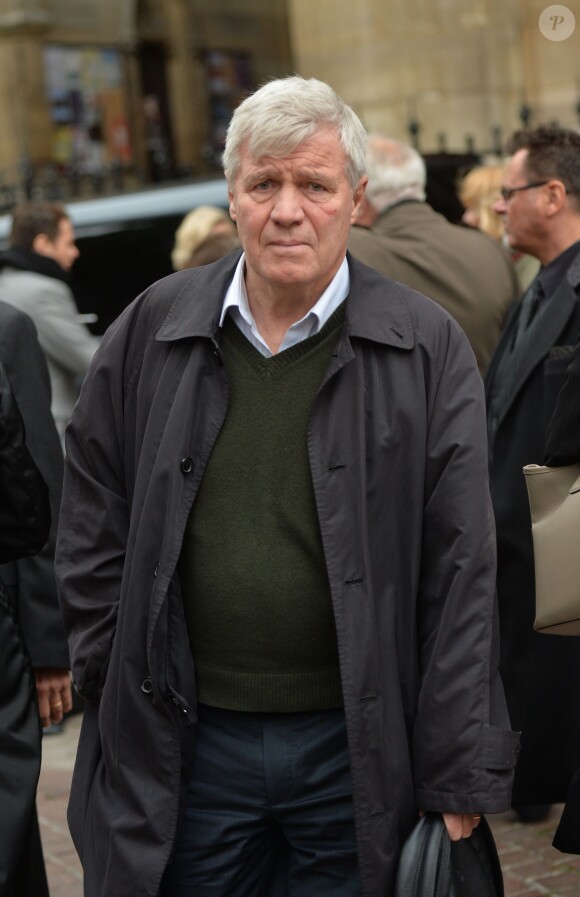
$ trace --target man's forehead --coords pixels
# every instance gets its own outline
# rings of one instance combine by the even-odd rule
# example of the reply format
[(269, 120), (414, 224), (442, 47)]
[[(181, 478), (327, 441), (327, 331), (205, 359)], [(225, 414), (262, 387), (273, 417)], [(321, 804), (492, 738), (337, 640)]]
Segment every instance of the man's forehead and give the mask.
[(528, 155), (528, 151), (525, 147), (516, 151), (507, 162), (506, 168), (506, 172), (513, 176), (516, 176), (525, 170)]
[[(269, 148), (266, 144), (259, 147), (259, 152), (252, 151), (247, 140), (242, 144), (240, 150), (240, 161), (250, 167), (257, 168), (281, 163), (305, 155), (313, 154), (321, 163), (326, 162), (330, 165), (336, 158), (337, 152), (342, 149), (339, 137), (334, 128), (322, 126), (311, 135), (303, 140), (286, 144), (282, 142), (272, 144)], [(330, 152), (327, 145), (333, 142), (338, 146)]]

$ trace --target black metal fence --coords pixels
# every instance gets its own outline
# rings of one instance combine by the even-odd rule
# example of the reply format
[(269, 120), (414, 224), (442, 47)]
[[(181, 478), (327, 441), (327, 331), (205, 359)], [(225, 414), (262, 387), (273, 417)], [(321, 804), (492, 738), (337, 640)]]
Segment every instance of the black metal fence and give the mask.
[(37, 166), (25, 161), (18, 165), (0, 172), (0, 214), (7, 213), (17, 204), (25, 200), (42, 200), (64, 202), (76, 199), (92, 198), (120, 193), (143, 186), (147, 181), (145, 173), (114, 162), (98, 170), (89, 172), (74, 166), (59, 166), (50, 163)]

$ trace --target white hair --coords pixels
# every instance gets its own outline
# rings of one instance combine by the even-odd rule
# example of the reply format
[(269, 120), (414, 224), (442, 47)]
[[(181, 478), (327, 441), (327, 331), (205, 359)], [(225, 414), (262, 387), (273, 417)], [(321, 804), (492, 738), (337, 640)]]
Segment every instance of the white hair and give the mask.
[(380, 213), (390, 206), (404, 199), (425, 200), (426, 168), (424, 160), (414, 148), (402, 142), (372, 134), (368, 138), (367, 167), (368, 184), (366, 190), (366, 196), (370, 204)]
[(335, 129), (347, 157), (346, 173), (350, 186), (354, 189), (365, 172), (367, 140), (365, 129), (356, 114), (335, 92), (328, 84), (313, 78), (307, 80), (296, 75), (269, 81), (242, 102), (234, 112), (227, 131), (223, 161), (224, 170), (230, 187), (235, 181), (239, 170), (241, 149), (243, 144), (256, 160), (266, 155), (281, 157), (293, 151), (299, 144), (313, 136), (322, 126), (329, 125)]

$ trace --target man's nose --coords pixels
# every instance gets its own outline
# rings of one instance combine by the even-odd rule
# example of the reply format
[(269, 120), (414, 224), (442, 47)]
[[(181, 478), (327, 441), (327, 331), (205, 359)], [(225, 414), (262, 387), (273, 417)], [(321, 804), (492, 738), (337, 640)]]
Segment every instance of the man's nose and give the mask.
[(507, 210), (507, 202), (503, 197), (499, 197), (492, 205), (493, 211), (500, 215), (505, 213)]
[(277, 192), (271, 213), (274, 220), (282, 224), (291, 224), (302, 219), (303, 215), (303, 198), (302, 193), (297, 187), (290, 185), (286, 185), (281, 187)]

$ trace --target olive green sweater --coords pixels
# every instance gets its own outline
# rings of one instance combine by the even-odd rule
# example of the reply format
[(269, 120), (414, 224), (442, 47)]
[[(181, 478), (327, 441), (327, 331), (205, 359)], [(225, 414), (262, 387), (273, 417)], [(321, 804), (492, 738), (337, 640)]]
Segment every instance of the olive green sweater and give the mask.
[(307, 432), (310, 409), (333, 351), (344, 316), (343, 303), (318, 334), (268, 359), (261, 355), (228, 317), (223, 328), (221, 344), (230, 386), (229, 410), (210, 458), (188, 521), (180, 562), (182, 593), (196, 670), (198, 700), (203, 703), (234, 710), (270, 712), (317, 710), (341, 706), (342, 700), (334, 619), (308, 458)]

